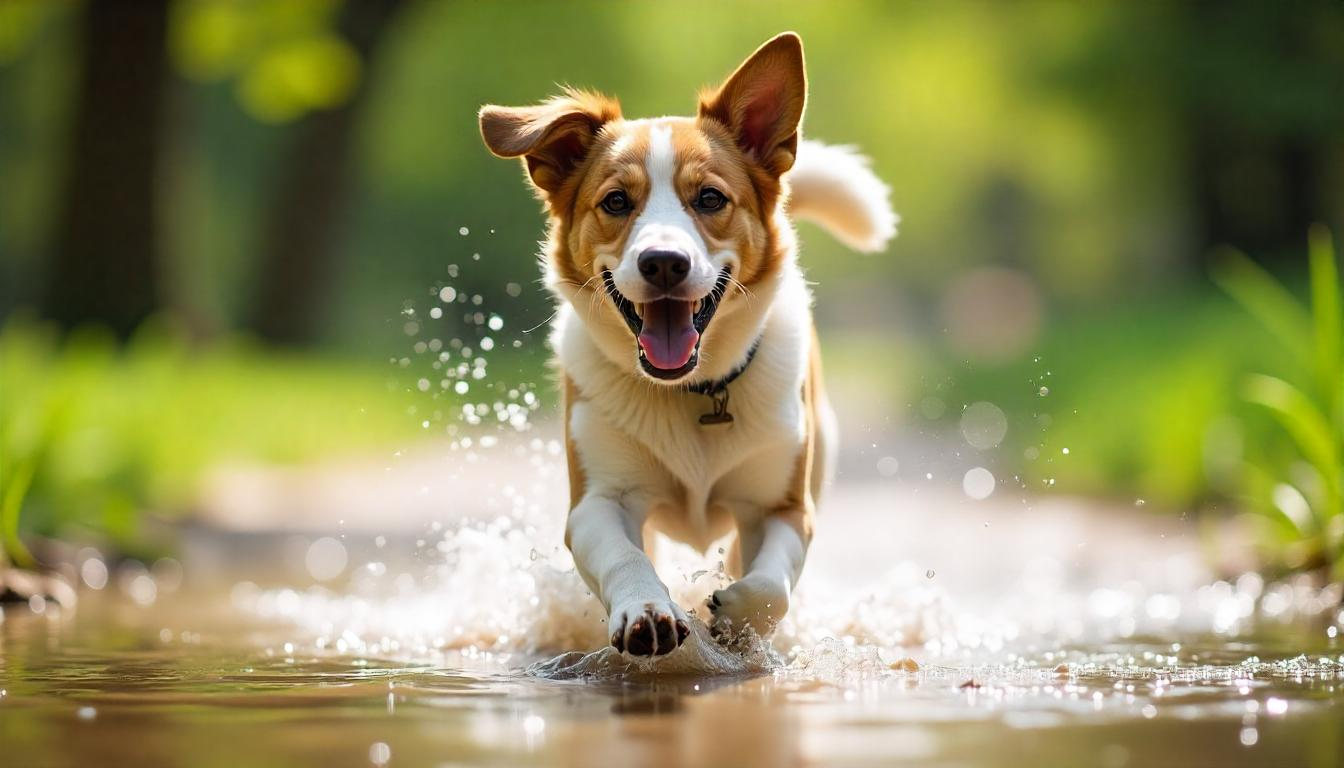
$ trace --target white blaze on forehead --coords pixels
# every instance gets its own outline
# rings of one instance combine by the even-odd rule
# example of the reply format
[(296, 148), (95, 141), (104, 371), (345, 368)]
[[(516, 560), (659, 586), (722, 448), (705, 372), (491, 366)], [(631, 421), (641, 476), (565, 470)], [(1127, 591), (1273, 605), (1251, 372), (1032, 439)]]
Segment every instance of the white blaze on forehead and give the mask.
[(661, 298), (662, 290), (653, 288), (638, 271), (639, 254), (651, 249), (677, 250), (690, 258), (690, 271), (676, 290), (679, 295), (689, 298), (698, 298), (707, 295), (714, 285), (719, 269), (713, 259), (727, 256), (709, 254), (706, 242), (676, 188), (677, 160), (671, 125), (668, 120), (661, 119), (638, 124), (641, 128), (647, 125), (649, 146), (643, 162), (648, 181), (648, 198), (644, 200), (622, 250), (619, 264), (612, 271), (613, 280), (620, 293), (637, 303)]
[(650, 248), (667, 248), (681, 251), (694, 259), (706, 255), (706, 246), (690, 215), (686, 210), (675, 186), (677, 162), (670, 125), (654, 123), (650, 128), (649, 150), (645, 160), (645, 167), (649, 180), (650, 196), (635, 223), (628, 245), (628, 255), (636, 255)]

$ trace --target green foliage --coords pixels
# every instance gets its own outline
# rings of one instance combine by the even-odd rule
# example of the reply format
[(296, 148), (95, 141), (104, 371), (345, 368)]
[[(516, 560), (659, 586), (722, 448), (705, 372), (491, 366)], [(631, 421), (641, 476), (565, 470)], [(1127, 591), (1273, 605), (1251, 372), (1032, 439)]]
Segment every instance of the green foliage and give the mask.
[(301, 462), (342, 452), (392, 445), (419, 433), (418, 424), (405, 414), (409, 396), (390, 386), (385, 373), (317, 358), (278, 356), (237, 340), (196, 349), (167, 328), (150, 324), (124, 349), (98, 330), (77, 332), (61, 343), (50, 329), (13, 321), (0, 329), (0, 536), (9, 554), (20, 561), (27, 557), (19, 541), (20, 532), (67, 538), (95, 536), (132, 552), (148, 547), (141, 524), (147, 512), (170, 516), (185, 511), (205, 470), (228, 461)]
[(0, 66), (13, 60), (23, 53), (36, 35), (36, 31), (48, 15), (59, 7), (68, 4), (57, 0), (6, 0), (0, 3)]
[(1227, 251), (1212, 272), (1215, 281), (1272, 332), (1278, 344), (1291, 353), (1292, 363), (1278, 375), (1254, 374), (1247, 377), (1242, 388), (1243, 399), (1268, 415), (1280, 430), (1267, 441), (1248, 444), (1241, 493), (1250, 508), (1264, 515), (1268, 547), (1278, 563), (1293, 568), (1332, 566), (1336, 577), (1344, 576), (1344, 362), (1340, 359), (1344, 325), (1337, 262), (1328, 231), (1319, 226), (1312, 229), (1309, 240), (1311, 309), (1303, 309), (1279, 283), (1239, 252)]
[(204, 82), (232, 80), (238, 102), (251, 117), (263, 123), (289, 122), (313, 110), (333, 107), (348, 100), (360, 80), (362, 65), (356, 52), (332, 27), (339, 5), (333, 0), (286, 0), (244, 3), (237, 0), (184, 0), (176, 5), (170, 36), (170, 46), (177, 69), (190, 78)]
[(926, 373), (926, 385), (912, 400), (934, 393), (949, 405), (939, 428), (954, 431), (959, 405), (984, 399), (997, 404), (1008, 415), (1010, 428), (1004, 443), (989, 459), (999, 477), (1020, 477), (1031, 490), (1108, 497), (1132, 503), (1142, 499), (1146, 509), (1188, 511), (1214, 498), (1210, 472), (1225, 461), (1214, 448), (1237, 442), (1223, 437), (1230, 428), (1226, 415), (1235, 398), (1225, 385), (1265, 353), (1269, 337), (1230, 301), (1212, 289), (1139, 297), (1125, 307), (1088, 311), (1058, 312), (1046, 323), (1030, 354), (1001, 364), (967, 363), (940, 354), (922, 365), (908, 363), (892, 369), (893, 377), (913, 367)]
[[(256, 255), (287, 133), (272, 126), (344, 101), (361, 82), (370, 87), (355, 142), (358, 181), (338, 234), (340, 271), (330, 277), (326, 340), (363, 353), (383, 350), (398, 331), (380, 321), (454, 262), (468, 266), (458, 287), (494, 300), (508, 281), (530, 286), (542, 220), (515, 167), (493, 158), (481, 146), (474, 114), (482, 102), (527, 104), (552, 94), (560, 81), (613, 92), (630, 115), (685, 114), (693, 109), (695, 89), (722, 78), (751, 48), (778, 31), (795, 28), (806, 39), (811, 89), (805, 135), (855, 145), (871, 156), (908, 226), (883, 258), (857, 258), (805, 225), (802, 261), (819, 284), (819, 306), (839, 306), (871, 286), (890, 286), (926, 298), (971, 264), (1000, 263), (1031, 273), (1053, 305), (1066, 309), (1112, 307), (1194, 276), (1201, 212), (1191, 209), (1190, 119), (1197, 115), (1277, 144), (1333, 147), (1344, 117), (1328, 73), (1339, 71), (1341, 6), (1321, 3), (1277, 15), (1260, 4), (1049, 4), (833, 2), (644, 3), (409, 2), (373, 62), (359, 61), (338, 31), (338, 0), (182, 0), (174, 3), (169, 38), (173, 69), (188, 81), (174, 100), (172, 150), (163, 172), (162, 210), (176, 301), (210, 327), (234, 328), (247, 321), (256, 293)], [(0, 180), (24, 193), (0, 195), (0, 312), (27, 305), (43, 284), (49, 224), (63, 171), (76, 78), (79, 4), (54, 0), (0, 1), (0, 71)], [(1273, 202), (1291, 196), (1264, 193), (1264, 172), (1224, 174), (1260, 186), (1243, 197), (1255, 221), (1274, 220)], [(1290, 17), (1314, 32), (1316, 43), (1276, 57), (1274, 20)], [(543, 292), (529, 289), (517, 301), (530, 328), (551, 312)], [(1323, 166), (1324, 210), (1340, 210), (1340, 174), (1326, 161)]]

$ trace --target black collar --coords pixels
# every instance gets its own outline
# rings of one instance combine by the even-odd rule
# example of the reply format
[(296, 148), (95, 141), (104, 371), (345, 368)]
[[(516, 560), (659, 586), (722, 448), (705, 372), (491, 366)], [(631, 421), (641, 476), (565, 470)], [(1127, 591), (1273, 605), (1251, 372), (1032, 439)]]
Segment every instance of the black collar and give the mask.
[(704, 381), (693, 384), (686, 385), (686, 390), (691, 393), (703, 395), (712, 399), (714, 410), (701, 416), (699, 420), (702, 425), (726, 424), (733, 422), (733, 417), (727, 410), (729, 397), (728, 386), (743, 374), (754, 358), (759, 348), (760, 336), (752, 344), (744, 361), (726, 376), (716, 380)]

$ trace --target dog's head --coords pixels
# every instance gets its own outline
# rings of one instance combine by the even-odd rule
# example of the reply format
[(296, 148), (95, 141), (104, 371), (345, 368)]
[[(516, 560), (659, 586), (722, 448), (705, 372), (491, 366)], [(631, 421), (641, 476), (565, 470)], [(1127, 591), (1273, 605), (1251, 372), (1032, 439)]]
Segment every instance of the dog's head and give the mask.
[(785, 33), (765, 43), (719, 87), (702, 93), (696, 118), (623, 119), (615, 99), (574, 88), (538, 106), (517, 108), (486, 106), (479, 112), (481, 133), (491, 152), (503, 157), (520, 157), (552, 220), (546, 267), (552, 288), (573, 303), (584, 322), (619, 328), (635, 369), (657, 381), (676, 382), (691, 376), (699, 366), (702, 341), (716, 315), (726, 318), (733, 302), (747, 301), (753, 286), (775, 277), (788, 250), (780, 241), (789, 235), (780, 210), (785, 192), (782, 176), (794, 165), (806, 95), (802, 46), (797, 34)]

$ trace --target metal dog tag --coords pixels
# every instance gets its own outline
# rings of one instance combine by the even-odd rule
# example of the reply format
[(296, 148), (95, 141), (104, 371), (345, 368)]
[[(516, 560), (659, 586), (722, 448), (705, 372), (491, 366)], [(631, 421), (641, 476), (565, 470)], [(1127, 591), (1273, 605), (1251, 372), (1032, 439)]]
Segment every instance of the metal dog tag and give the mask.
[(702, 425), (710, 425), (729, 424), (734, 421), (732, 414), (728, 412), (728, 405), (729, 395), (726, 387), (717, 393), (710, 395), (714, 408), (713, 412), (701, 415), (698, 422)]

